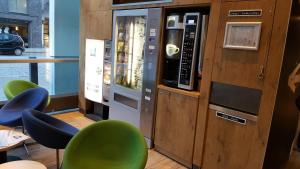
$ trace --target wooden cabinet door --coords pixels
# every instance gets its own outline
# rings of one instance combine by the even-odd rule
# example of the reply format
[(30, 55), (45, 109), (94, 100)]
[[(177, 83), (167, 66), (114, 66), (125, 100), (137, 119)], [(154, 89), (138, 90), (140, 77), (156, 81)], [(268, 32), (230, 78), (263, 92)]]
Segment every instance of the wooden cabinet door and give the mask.
[(96, 39), (105, 39), (109, 40), (112, 39), (112, 12), (111, 10), (107, 10), (105, 11), (93, 11), (88, 13), (88, 15), (86, 23), (88, 25), (85, 25), (87, 33), (86, 32), (87, 38)]
[(196, 120), (198, 108), (198, 98), (172, 93), (165, 91), (160, 89), (158, 94), (157, 115), (156, 121), (155, 140), (155, 146), (157, 150), (165, 154), (187, 166), (192, 168), (192, 160), (194, 144), (195, 130)]
[[(264, 80), (264, 71), (266, 67), (268, 52), (272, 30), (273, 18), (274, 5), (270, 5), (272, 0), (268, 3), (260, 1), (250, 1), (228, 2), (222, 4), (221, 14), (217, 41), (216, 45), (214, 66), (213, 73), (213, 81), (222, 82), (228, 84), (233, 84), (238, 86), (242, 86), (257, 89), (262, 89)], [(262, 26), (261, 33), (258, 50), (253, 50), (229, 49), (223, 48), (224, 44), (226, 24), (229, 22), (261, 22)], [(240, 16), (232, 17), (228, 16), (229, 10), (252, 10), (257, 9), (262, 10), (262, 16), (244, 17)]]
[(256, 122), (248, 121), (246, 125), (239, 124), (216, 117), (216, 110), (209, 110), (209, 122), (207, 128), (207, 136), (205, 145), (204, 150), (203, 169), (257, 169), (261, 168), (256, 164), (261, 164), (260, 161), (255, 159), (256, 157), (251, 156), (251, 150), (255, 151), (255, 145), (253, 145), (255, 139), (256, 126)]

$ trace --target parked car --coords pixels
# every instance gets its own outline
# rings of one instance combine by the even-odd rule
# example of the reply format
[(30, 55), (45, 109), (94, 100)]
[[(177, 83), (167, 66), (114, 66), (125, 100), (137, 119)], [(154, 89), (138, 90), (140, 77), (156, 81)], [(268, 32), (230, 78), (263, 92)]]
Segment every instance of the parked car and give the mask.
[(20, 36), (13, 34), (4, 33), (0, 33), (0, 53), (13, 53), (13, 54), (18, 56), (22, 55), (22, 54), (25, 50), (24, 46), (24, 42), (22, 38)]

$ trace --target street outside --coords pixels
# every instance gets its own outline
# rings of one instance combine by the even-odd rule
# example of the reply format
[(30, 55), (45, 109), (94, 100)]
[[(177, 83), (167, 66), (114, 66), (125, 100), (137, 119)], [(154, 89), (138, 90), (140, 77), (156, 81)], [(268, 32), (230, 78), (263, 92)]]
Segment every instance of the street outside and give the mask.
[[(0, 63), (0, 89), (0, 101), (2, 101), (6, 100), (6, 98), (2, 89), (6, 83), (12, 80), (20, 79), (23, 80), (29, 80), (30, 82), (30, 70), (29, 63)], [(53, 94), (53, 82), (52, 77), (53, 63), (41, 63), (39, 64), (38, 65), (38, 82), (40, 86), (45, 88), (50, 92), (48, 93)], [(36, 52), (32, 53), (24, 52), (22, 56), (2, 55), (0, 55), (0, 59), (10, 59), (8, 58), (17, 59), (22, 59), (32, 57), (39, 57), (37, 58), (45, 57), (49, 57), (47, 53), (45, 52)]]
[[(52, 58), (47, 53), (47, 49), (49, 48), (50, 40), (53, 40), (53, 44), (66, 42), (63, 37), (68, 36), (70, 32), (68, 29), (70, 25), (60, 25), (59, 29), (54, 29), (50, 33), (50, 23), (55, 24), (57, 20), (55, 19), (56, 15), (56, 8), (50, 15), (49, 0), (28, 0), (24, 1), (0, 0), (0, 34), (4, 34), (0, 38), (2, 43), (1, 47), (3, 44), (8, 45), (4, 48), (16, 49), (17, 45), (19, 48), (26, 47), (25, 52), (22, 56), (2, 55), (0, 50), (0, 60), (17, 59), (29, 59), (29, 57), (43, 58), (46, 57)], [(58, 95), (68, 93), (73, 93), (78, 91), (78, 68), (78, 62), (65, 62), (61, 63), (38, 63), (38, 85), (47, 89), (50, 95)], [(0, 61), (0, 101), (7, 100), (2, 89), (7, 82), (17, 79), (30, 80), (31, 75), (30, 68), (30, 63), (4, 63)], [(59, 45), (59, 48), (66, 52), (66, 51), (73, 55), (73, 52), (69, 46)], [(78, 10), (70, 10), (71, 14), (77, 15)], [(70, 44), (75, 45), (80, 42), (70, 40)], [(50, 16), (54, 18), (55, 22), (50, 22)], [(17, 55), (21, 53), (20, 49), (19, 51), (14, 51)], [(53, 53), (57, 53), (57, 48), (53, 49)], [(75, 24), (79, 26), (79, 22)], [(70, 20), (67, 17), (66, 21)], [(64, 36), (61, 35), (63, 31)], [(71, 23), (73, 24), (73, 19)]]

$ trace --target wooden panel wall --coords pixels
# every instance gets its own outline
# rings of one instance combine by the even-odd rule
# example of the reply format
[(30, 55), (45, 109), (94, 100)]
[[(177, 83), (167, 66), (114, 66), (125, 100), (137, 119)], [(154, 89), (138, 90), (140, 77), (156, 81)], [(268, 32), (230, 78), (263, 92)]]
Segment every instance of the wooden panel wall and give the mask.
[[(275, 103), (276, 96), (282, 61), (289, 18), (291, 1), (279, 0), (242, 1), (232, 0), (221, 0), (220, 20), (218, 28), (217, 40), (214, 52), (206, 59), (204, 74), (207, 70), (207, 74), (214, 72), (207, 80), (203, 80), (200, 98), (197, 127), (196, 147), (194, 155), (194, 164), (205, 169), (238, 169), (243, 168), (248, 169), (259, 168), (263, 168), (266, 149), (268, 142), (269, 135)], [(257, 122), (249, 122), (248, 126), (243, 126), (215, 118), (215, 111), (208, 111), (208, 102), (210, 90), (211, 80), (229, 84), (253, 88), (262, 90), (263, 94)], [(224, 37), (225, 23), (228, 21), (262, 21), (263, 23), (261, 42), (259, 51), (255, 52), (232, 51), (222, 48)], [(260, 18), (227, 18), (228, 9), (263, 9), (263, 16)], [(257, 76), (260, 72), (260, 65), (264, 66), (264, 78), (260, 80)], [(201, 145), (204, 139), (205, 145)]]
[(80, 111), (84, 113), (92, 108), (92, 103), (84, 98), (84, 82), (85, 62), (85, 38), (96, 39), (111, 39), (112, 23), (112, 13), (111, 6), (112, 0), (81, 0), (80, 19), (80, 78), (79, 105)]
[(203, 153), (203, 147), (205, 136), (207, 116), (208, 106), (208, 102), (210, 91), (213, 66), (213, 60), (215, 53), (215, 46), (217, 38), (217, 34), (220, 16), (221, 0), (213, 0), (210, 13), (209, 26), (206, 45), (205, 50), (203, 69), (203, 77), (201, 83), (200, 95), (199, 102), (197, 122), (195, 142), (195, 146), (193, 160), (193, 164), (200, 167), (202, 163)]
[[(293, 0), (276, 0), (276, 8), (274, 14), (274, 20), (272, 34), (270, 41), (270, 46), (268, 56), (269, 57), (266, 69), (266, 76), (264, 85), (263, 89), (264, 93), (262, 99), (260, 111), (260, 118), (258, 122), (258, 129), (257, 136), (261, 136), (258, 142), (265, 143), (264, 139), (268, 140), (269, 133), (271, 128), (270, 124), (273, 120), (275, 118), (273, 112), (279, 110), (276, 110), (277, 105), (276, 104), (276, 100), (279, 96), (278, 94), (279, 80), (282, 69), (282, 67), (287, 65), (283, 64), (284, 55), (285, 51), (286, 41), (288, 31), (290, 15), (291, 13), (291, 8)], [(258, 153), (260, 149), (265, 150), (264, 144), (260, 144), (254, 152), (254, 153)], [(278, 160), (274, 163), (276, 167), (271, 167), (271, 169), (278, 167), (277, 163), (280, 164), (280, 161)], [(285, 127), (284, 121), (282, 121), (281, 126)], [(275, 154), (266, 154), (272, 157)], [(287, 156), (291, 154), (285, 154), (285, 152), (281, 152)], [(286, 159), (279, 159), (284, 160)], [(259, 158), (259, 156), (256, 157)], [(275, 160), (275, 158), (272, 159)]]

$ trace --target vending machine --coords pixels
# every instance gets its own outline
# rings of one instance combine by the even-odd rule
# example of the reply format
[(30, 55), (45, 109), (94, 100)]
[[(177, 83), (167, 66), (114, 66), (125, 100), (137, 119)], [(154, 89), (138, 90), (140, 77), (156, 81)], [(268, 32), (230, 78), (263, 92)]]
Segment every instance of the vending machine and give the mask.
[(109, 107), (108, 109), (109, 103), (110, 84), (111, 68), (111, 40), (106, 40), (86, 39), (85, 68), (85, 98), (93, 102), (93, 108), (91, 112), (86, 112), (86, 117), (97, 121), (99, 120), (108, 119)]
[(111, 81), (109, 118), (129, 122), (142, 130), (150, 148), (152, 144), (153, 132), (153, 125), (155, 110), (157, 67), (159, 48), (161, 20), (162, 10), (159, 8), (153, 8), (151, 9), (125, 10), (120, 10), (114, 11), (112, 53), (112, 72)]

